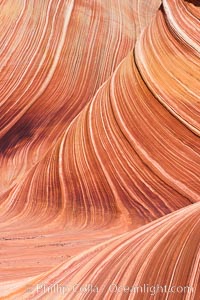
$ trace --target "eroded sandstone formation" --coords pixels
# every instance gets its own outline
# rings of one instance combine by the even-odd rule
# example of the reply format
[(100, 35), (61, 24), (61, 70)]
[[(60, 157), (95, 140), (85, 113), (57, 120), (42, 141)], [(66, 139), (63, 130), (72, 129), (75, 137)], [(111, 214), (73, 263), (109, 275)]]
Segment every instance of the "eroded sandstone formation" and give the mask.
[[(0, 101), (1, 105), (0, 126), (0, 246), (2, 250), (0, 265), (0, 298), (5, 299), (153, 299), (150, 292), (138, 294), (121, 288), (148, 284), (152, 286), (191, 286), (194, 291), (185, 293), (155, 293), (154, 299), (198, 299), (200, 295), (199, 276), (200, 205), (200, 144), (199, 140), (200, 120), (200, 1), (167, 0), (159, 1), (122, 1), (112, 0), (106, 1), (38, 0), (34, 1), (16, 1), (15, 7), (11, 1), (0, 1), (0, 70)], [(48, 290), (50, 286), (76, 286), (80, 287), (92, 284), (98, 291), (89, 290), (83, 293), (78, 290), (68, 289), (64, 292)], [(110, 288), (114, 284), (121, 287), (120, 292), (114, 292)]]

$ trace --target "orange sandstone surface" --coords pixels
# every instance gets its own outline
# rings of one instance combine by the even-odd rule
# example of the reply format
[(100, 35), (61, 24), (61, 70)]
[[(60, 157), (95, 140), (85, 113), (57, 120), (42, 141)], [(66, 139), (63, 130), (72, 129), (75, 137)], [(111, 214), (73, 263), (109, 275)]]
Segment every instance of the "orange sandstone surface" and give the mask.
[[(108, 299), (165, 300), (200, 299), (200, 135), (200, 1), (178, 0), (149, 1), (139, 0), (46, 0), (22, 1), (0, 0), (0, 299), (72, 299)], [(169, 290), (134, 292), (133, 287), (157, 287), (180, 287), (174, 293)], [(185, 286), (192, 287), (192, 291), (182, 292)]]

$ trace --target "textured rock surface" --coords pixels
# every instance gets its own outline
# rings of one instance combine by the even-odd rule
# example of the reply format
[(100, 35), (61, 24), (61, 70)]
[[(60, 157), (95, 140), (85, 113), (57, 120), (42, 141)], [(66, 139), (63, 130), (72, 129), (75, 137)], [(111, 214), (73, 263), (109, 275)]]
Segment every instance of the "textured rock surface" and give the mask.
[[(99, 0), (89, 1), (40, 0), (34, 1), (16, 1), (16, 6), (10, 1), (0, 1), (0, 169), (0, 246), (2, 250), (0, 258), (0, 298), (8, 299), (152, 299), (152, 294), (114, 293), (108, 289), (113, 282), (120, 286), (153, 285), (193, 286), (194, 292), (185, 294), (157, 293), (154, 299), (198, 299), (200, 295), (199, 279), (200, 199), (200, 50), (200, 1), (167, 0), (159, 1)], [(69, 291), (53, 294), (43, 290), (38, 291), (36, 286), (59, 284), (63, 286), (78, 284), (82, 286), (92, 284), (99, 287), (98, 293), (84, 293)]]

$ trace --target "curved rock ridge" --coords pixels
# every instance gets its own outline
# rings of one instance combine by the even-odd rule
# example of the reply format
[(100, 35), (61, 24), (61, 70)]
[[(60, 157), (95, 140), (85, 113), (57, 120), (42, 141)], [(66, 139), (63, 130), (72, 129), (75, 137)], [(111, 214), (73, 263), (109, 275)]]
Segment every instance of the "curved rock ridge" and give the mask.
[[(188, 0), (180, 0), (176, 1), (170, 0), (163, 0), (163, 6), (169, 23), (173, 30), (175, 30), (177, 36), (183, 40), (190, 48), (192, 48), (195, 53), (199, 56), (200, 49), (200, 45), (199, 38), (200, 30), (199, 26), (200, 22), (196, 15), (199, 10), (199, 4), (196, 8), (194, 12), (188, 9), (188, 4)], [(194, 4), (194, 1), (189, 1), (189, 2), (193, 2)]]
[[(200, 204), (197, 203), (173, 213), (138, 229), (119, 236), (99, 245), (84, 253), (75, 257), (44, 275), (38, 277), (16, 289), (6, 299), (23, 299), (54, 299), (85, 299), (151, 299), (153, 295), (155, 299), (182, 299), (198, 299), (199, 291), (199, 281), (200, 271), (199, 267), (200, 259), (200, 238), (199, 234), (200, 226)], [(179, 294), (170, 291), (169, 287), (179, 287)], [(133, 287), (142, 287), (144, 290), (146, 285), (146, 292), (142, 293), (140, 288), (138, 292)], [(182, 287), (194, 287), (190, 290), (186, 289), (184, 291), (180, 289)]]
[[(55, 1), (25, 1), (19, 5), (19, 13), (12, 14), (12, 9), (10, 15), (12, 28), (5, 34), (2, 30), (1, 67), (0, 79), (1, 85), (0, 99), (1, 103), (1, 118), (0, 123), (2, 139), (0, 145), (2, 172), (3, 173), (1, 183), (3, 190), (8, 189), (24, 177), (26, 172), (42, 158), (46, 152), (56, 141), (72, 120), (81, 110), (94, 94), (96, 90), (111, 74), (120, 61), (134, 45), (135, 38), (134, 15), (131, 11), (131, 6), (129, 1), (124, 5), (114, 1), (108, 1), (104, 4), (99, 1), (95, 1), (89, 6), (86, 1)], [(3, 4), (3, 15), (8, 14), (11, 4), (7, 3)], [(126, 22), (122, 23), (122, 13), (124, 14)]]
[(120, 217), (120, 224), (130, 226), (137, 226), (153, 220), (187, 205), (199, 201), (199, 188), (200, 184), (199, 171), (200, 160), (199, 151), (199, 138), (174, 117), (154, 96), (147, 87), (137, 69), (132, 52), (131, 51), (115, 71), (112, 77), (99, 90), (94, 98), (74, 120), (69, 126), (62, 139), (46, 157), (34, 167), (25, 179), (8, 195), (2, 197), (2, 206), (5, 220), (9, 219), (9, 224), (18, 222), (20, 220), (29, 220), (29, 226), (38, 223), (48, 224), (56, 218), (59, 224), (64, 222), (76, 226), (84, 227), (89, 226), (107, 226)]
[(200, 18), (200, 14), (199, 7), (200, 5), (199, 0), (186, 0), (185, 3), (185, 4), (187, 7), (188, 11), (190, 11), (194, 17), (198, 18), (199, 20)]
[(199, 62), (200, 56), (200, 20), (193, 17), (186, 8), (185, 1), (163, 1), (164, 12), (160, 11), (147, 30), (145, 30), (138, 40), (136, 47), (136, 61), (140, 72), (144, 80), (152, 92), (161, 103), (184, 124), (198, 136), (200, 133), (200, 97), (199, 93), (200, 87), (200, 66)]
[[(95, 225), (98, 229), (100, 224), (105, 223), (104, 228), (92, 235), (92, 231), (81, 234), (82, 239), (76, 229), (69, 227), (63, 231), (63, 227), (71, 221), (66, 218), (66, 213), (70, 216), (68, 209), (80, 207), (82, 215), (73, 222), (78, 227), (89, 224), (94, 225), (94, 220), (90, 221), (83, 216), (84, 209), (79, 204), (81, 200), (72, 198), (68, 205), (70, 198), (65, 199), (65, 187), (63, 183), (62, 163), (59, 155), (62, 151), (62, 137), (71, 122), (76, 116), (92, 98), (98, 89), (109, 77), (119, 63), (133, 47), (136, 39), (142, 29), (148, 24), (160, 4), (159, 0), (150, 1), (147, 7), (144, 1), (127, 1), (123, 2), (115, 0), (103, 1), (98, 0), (90, 2), (82, 1), (47, 0), (41, 1), (17, 1), (13, 7), (13, 1), (0, 1), (0, 46), (1, 69), (0, 76), (0, 128), (1, 132), (0, 149), (0, 238), (1, 248), (4, 249), (1, 264), (0, 280), (29, 277), (44, 271), (63, 260), (70, 255), (108, 238), (112, 235), (120, 232), (123, 227), (119, 221), (116, 206), (112, 210), (116, 213), (104, 213), (104, 221), (101, 220), (102, 212), (98, 217), (93, 214), (93, 218), (100, 221)], [(23, 258), (19, 253), (16, 260), (15, 249), (23, 249)], [(111, 229), (105, 227), (109, 223), (113, 225)], [(47, 259), (47, 252), (52, 256)], [(69, 248), (66, 255), (65, 247)], [(74, 199), (78, 204), (73, 204)], [(75, 212), (76, 217), (79, 210)]]
[[(16, 10), (10, 1), (0, 1), (0, 131), (0, 247), (2, 251), (0, 265), (0, 299), (152, 299), (153, 295), (145, 292), (141, 294), (119, 292), (115, 293), (108, 290), (112, 283), (122, 286), (160, 285), (191, 286), (194, 293), (156, 293), (154, 299), (199, 299), (200, 293), (199, 281), (200, 143), (199, 137), (200, 121), (200, 25), (198, 1), (164, 0), (161, 6), (158, 0), (146, 1), (94, 0), (62, 0), (28, 1), (16, 1)], [(78, 290), (69, 290), (63, 295), (58, 291), (54, 294), (36, 288), (37, 284), (44, 287), (54, 284), (70, 286), (91, 284), (100, 288), (97, 292), (82, 293)]]
[[(44, 182), (38, 174), (44, 174), (48, 182), (48, 172), (54, 173), (53, 183), (49, 183), (52, 195), (52, 201), (56, 203), (56, 199), (61, 198), (57, 153), (55, 157), (50, 153), (73, 119), (90, 99), (98, 88), (110, 75), (118, 64), (133, 46), (136, 36), (152, 17), (160, 1), (154, 1), (151, 8), (146, 9), (142, 0), (135, 4), (128, 0), (124, 4), (112, 0), (107, 2), (96, 1), (89, 5), (87, 1), (49, 1), (30, 3), (25, 1), (17, 6), (15, 14), (8, 14), (13, 9), (10, 2), (2, 3), (2, 15), (9, 24), (10, 30), (1, 33), (2, 43), (1, 53), (2, 57), (1, 68), (1, 75), (2, 81), (0, 98), (1, 102), (1, 131), (3, 136), (0, 142), (1, 180), (1, 198), (2, 208), (4, 213), (4, 199), (9, 199), (8, 204), (9, 213), (14, 216), (19, 213), (25, 216), (33, 208), (23, 204), (27, 199), (20, 201), (21, 195), (27, 193), (25, 186), (41, 191), (42, 195), (37, 195), (33, 192), (34, 198), (33, 207), (44, 208), (45, 204), (44, 197)], [(49, 166), (45, 171), (43, 164), (47, 165), (54, 164), (53, 170)], [(40, 168), (36, 165), (41, 161)], [(41, 10), (44, 15), (37, 13)], [(12, 207), (19, 207), (18, 211)], [(48, 159), (44, 158), (47, 152)], [(39, 205), (35, 206), (35, 200)], [(90, 41), (90, 48), (87, 47)]]
[(82, 1), (64, 0), (17, 1), (14, 10), (12, 1), (4, 1), (1, 5), (1, 11), (0, 20), (2, 24), (0, 31), (0, 105), (1, 109), (0, 120), (0, 137), (1, 191), (6, 192), (19, 182), (34, 165), (43, 158), (47, 151), (57, 141), (73, 119), (84, 107), (94, 95), (99, 87), (108, 79), (120, 62), (134, 46), (136, 37), (153, 16), (161, 1), (154, 0), (152, 6), (146, 8), (143, 1), (134, 2), (129, 0), (124, 2), (115, 0), (103, 1), (97, 0), (90, 2), (86, 0)]

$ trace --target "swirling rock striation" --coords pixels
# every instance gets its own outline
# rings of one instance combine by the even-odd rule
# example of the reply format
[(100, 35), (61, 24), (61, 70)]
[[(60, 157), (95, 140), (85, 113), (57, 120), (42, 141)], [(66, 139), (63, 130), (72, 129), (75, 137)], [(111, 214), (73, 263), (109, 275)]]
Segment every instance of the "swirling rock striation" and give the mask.
[[(107, 242), (101, 244), (63, 264), (54, 270), (31, 281), (21, 289), (17, 289), (13, 294), (17, 300), (23, 295), (29, 299), (52, 299), (56, 295), (57, 299), (151, 299), (152, 295), (156, 299), (197, 299), (200, 291), (198, 283), (200, 272), (199, 268), (200, 254), (199, 247), (200, 239), (199, 235), (200, 225), (200, 203), (182, 209), (138, 229), (114, 238)], [(170, 291), (169, 286), (174, 287), (179, 287), (179, 293), (174, 293)], [(193, 289), (186, 289), (181, 291), (180, 287), (193, 287)], [(142, 287), (144, 290), (146, 285), (146, 292), (142, 294)], [(27, 286), (32, 289), (27, 293)], [(92, 281), (92, 288), (88, 287)], [(140, 289), (133, 289), (137, 287)]]
[[(199, 7), (195, 1), (164, 0), (159, 10), (160, 1), (150, 1), (148, 5), (143, 1), (63, 1), (59, 0), (18, 4), (14, 13), (10, 2), (0, 2), (3, 8), (0, 17), (2, 24), (7, 23), (7, 27), (1, 30), (1, 110), (1, 179), (0, 210), (1, 214), (0, 235), (1, 247), (7, 249), (3, 254), (1, 278), (3, 282), (1, 296), (6, 299), (52, 299), (50, 293), (35, 289), (36, 284), (84, 285), (90, 282), (100, 287), (100, 291), (94, 295), (90, 293), (82, 294), (69, 291), (64, 295), (56, 295), (57, 299), (142, 299), (133, 293), (110, 293), (109, 286), (116, 282), (119, 286), (154, 285), (193, 286), (193, 293), (184, 294), (160, 293), (155, 295), (155, 299), (199, 299), (199, 235), (200, 145), (199, 141), (200, 93), (200, 32)], [(23, 253), (14, 255), (13, 250), (21, 248)], [(143, 299), (151, 299), (152, 295), (144, 293)], [(31, 291), (27, 292), (27, 285), (31, 286)]]

